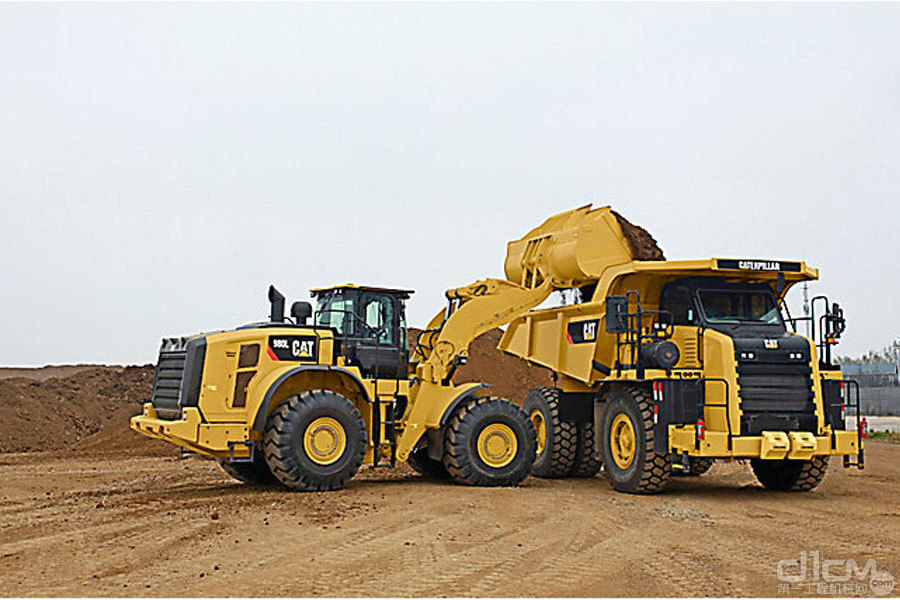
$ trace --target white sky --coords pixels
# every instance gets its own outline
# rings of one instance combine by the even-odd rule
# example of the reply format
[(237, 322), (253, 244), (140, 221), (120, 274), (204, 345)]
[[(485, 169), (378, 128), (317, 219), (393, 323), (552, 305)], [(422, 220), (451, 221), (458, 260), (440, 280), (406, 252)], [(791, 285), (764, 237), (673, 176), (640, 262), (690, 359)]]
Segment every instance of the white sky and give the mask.
[(153, 362), (162, 335), (232, 327), (267, 315), (266, 286), (275, 282), (290, 300), (306, 297), (308, 287), (348, 282), (412, 287), (411, 324), (422, 325), (442, 304), (443, 289), (501, 274), (506, 245), (550, 215), (589, 202), (608, 204), (653, 232), (669, 258), (728, 256), (806, 260), (821, 270), (822, 281), (810, 287), (843, 302), (850, 323), (839, 353), (856, 354), (900, 336), (898, 269), (900, 166), (900, 6), (887, 4), (662, 4), (393, 4), (66, 4), (0, 5), (0, 365), (29, 365), (68, 362)]

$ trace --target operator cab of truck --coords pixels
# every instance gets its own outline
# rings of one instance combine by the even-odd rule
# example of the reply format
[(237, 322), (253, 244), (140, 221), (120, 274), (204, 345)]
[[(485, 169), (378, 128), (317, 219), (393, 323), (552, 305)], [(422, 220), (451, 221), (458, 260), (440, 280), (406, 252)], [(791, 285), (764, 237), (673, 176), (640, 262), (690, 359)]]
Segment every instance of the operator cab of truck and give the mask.
[(767, 337), (783, 334), (786, 330), (775, 296), (770, 286), (764, 283), (730, 282), (721, 278), (703, 277), (677, 279), (665, 285), (660, 297), (660, 309), (671, 314), (673, 325), (701, 326), (719, 331), (733, 337)]
[(408, 349), (405, 302), (413, 292), (407, 290), (348, 285), (314, 289), (310, 291), (317, 302), (313, 324), (318, 327), (330, 327), (340, 345), (338, 352), (344, 356), (348, 365), (358, 366), (364, 376), (375, 378), (392, 378), (399, 379), (408, 377)]

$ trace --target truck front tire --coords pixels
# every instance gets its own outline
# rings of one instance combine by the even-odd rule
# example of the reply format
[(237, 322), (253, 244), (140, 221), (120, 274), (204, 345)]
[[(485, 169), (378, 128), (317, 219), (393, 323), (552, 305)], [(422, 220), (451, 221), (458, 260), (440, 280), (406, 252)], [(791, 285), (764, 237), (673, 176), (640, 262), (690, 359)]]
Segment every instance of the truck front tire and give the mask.
[(623, 492), (642, 494), (658, 493), (664, 489), (671, 471), (671, 460), (668, 452), (662, 453), (655, 452), (652, 404), (647, 390), (639, 385), (615, 386), (609, 394), (601, 425), (602, 441), (601, 447), (606, 476), (615, 490)]
[(751, 459), (751, 467), (758, 481), (769, 490), (778, 491), (805, 492), (816, 488), (824, 477), (828, 466), (828, 455), (814, 457), (809, 460), (773, 460)]

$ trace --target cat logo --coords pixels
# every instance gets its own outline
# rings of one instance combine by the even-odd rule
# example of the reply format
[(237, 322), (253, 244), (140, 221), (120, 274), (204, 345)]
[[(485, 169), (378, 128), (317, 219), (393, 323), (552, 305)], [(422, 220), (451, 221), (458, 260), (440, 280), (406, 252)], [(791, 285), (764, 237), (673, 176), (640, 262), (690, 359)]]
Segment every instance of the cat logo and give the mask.
[(267, 352), (270, 358), (275, 361), (317, 362), (318, 358), (317, 353), (317, 340), (315, 336), (270, 336)]
[(568, 324), (567, 329), (567, 340), (569, 344), (578, 344), (595, 342), (597, 340), (598, 322), (598, 318), (584, 321), (574, 321)]
[(778, 343), (777, 339), (766, 339), (765, 338), (764, 343), (766, 349), (777, 349), (778, 347)]

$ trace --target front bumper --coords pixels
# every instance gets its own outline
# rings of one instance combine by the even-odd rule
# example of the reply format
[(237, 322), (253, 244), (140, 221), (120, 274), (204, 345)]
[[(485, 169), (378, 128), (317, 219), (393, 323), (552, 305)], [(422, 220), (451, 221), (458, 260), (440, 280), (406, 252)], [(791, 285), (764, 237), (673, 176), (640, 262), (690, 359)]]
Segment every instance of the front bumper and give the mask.
[(695, 426), (669, 425), (669, 451), (680, 454), (686, 453), (691, 456), (715, 458), (756, 458), (776, 460), (785, 459), (808, 460), (814, 456), (835, 455), (859, 455), (863, 444), (856, 431), (827, 431), (824, 435), (816, 436), (807, 432), (764, 431), (760, 436), (733, 436), (729, 437), (726, 432), (706, 431), (704, 440), (697, 440)]
[(249, 439), (249, 428), (246, 424), (236, 423), (203, 423), (199, 410), (195, 407), (183, 408), (181, 420), (168, 420), (160, 419), (154, 409), (152, 403), (146, 403), (143, 408), (143, 414), (131, 418), (130, 425), (133, 430), (150, 437), (163, 440), (206, 456), (233, 459), (247, 458), (250, 456)]

